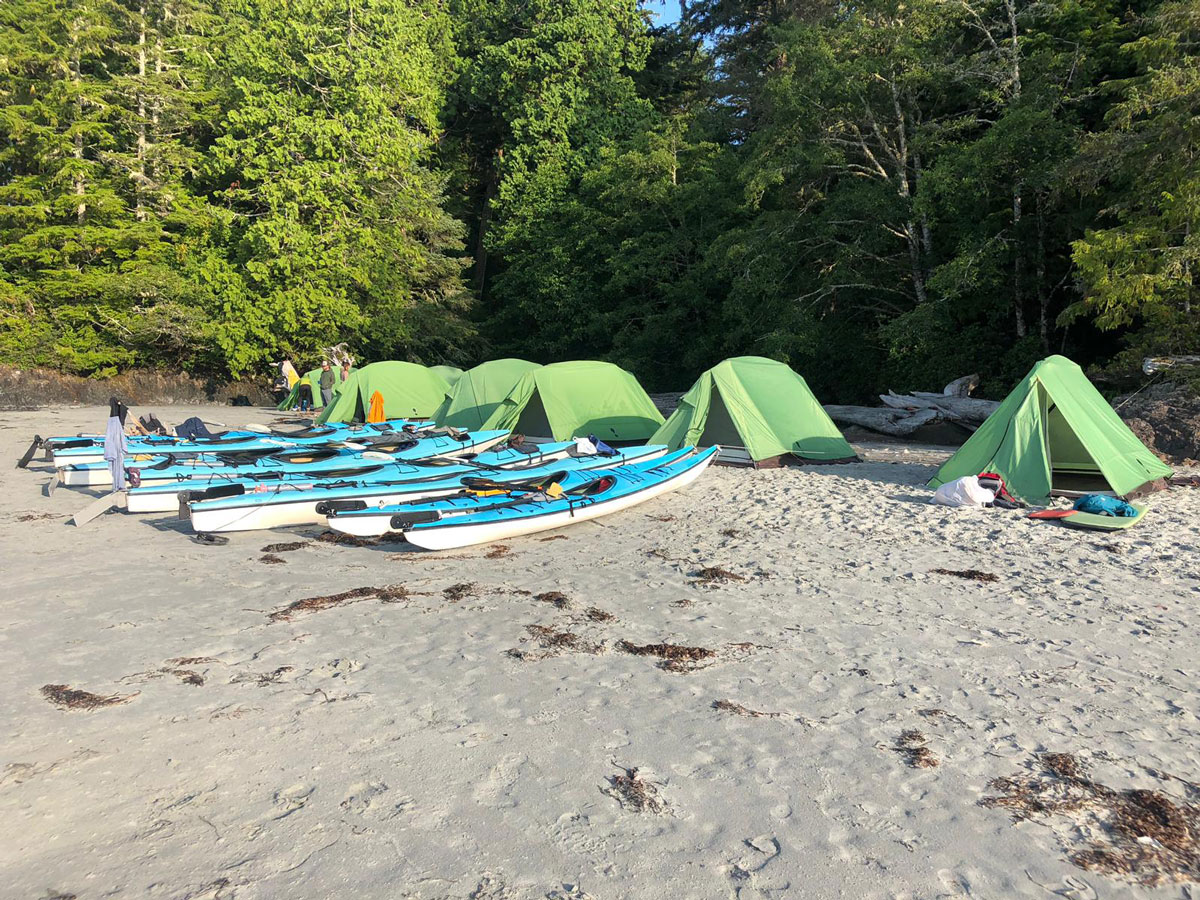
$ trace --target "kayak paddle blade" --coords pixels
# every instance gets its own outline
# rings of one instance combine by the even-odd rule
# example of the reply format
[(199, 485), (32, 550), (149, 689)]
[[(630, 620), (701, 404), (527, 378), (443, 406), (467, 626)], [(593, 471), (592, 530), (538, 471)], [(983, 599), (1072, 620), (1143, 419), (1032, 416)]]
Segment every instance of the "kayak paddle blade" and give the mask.
[(73, 524), (78, 527), (86, 524), (101, 515), (115, 508), (125, 508), (125, 496), (124, 491), (114, 491), (95, 500), (74, 515), (72, 520)]
[(43, 441), (39, 435), (35, 435), (31, 444), (16, 464), (16, 468), (22, 469), (27, 467), (37, 449), (42, 446)]

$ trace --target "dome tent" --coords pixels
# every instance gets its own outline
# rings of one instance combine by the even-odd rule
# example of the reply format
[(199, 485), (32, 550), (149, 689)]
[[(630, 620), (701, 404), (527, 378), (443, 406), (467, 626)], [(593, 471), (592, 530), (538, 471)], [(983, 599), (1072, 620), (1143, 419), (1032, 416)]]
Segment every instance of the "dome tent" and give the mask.
[(515, 358), (506, 358), (485, 362), (463, 373), (452, 387), (435, 416), (436, 423), (457, 428), (479, 429), (516, 385), (527, 371), (539, 368), (538, 364)]
[(333, 401), (316, 419), (317, 423), (365, 421), (371, 397), (377, 391), (383, 396), (385, 415), (392, 419), (428, 417), (432, 415), (442, 401), (449, 387), (442, 377), (424, 366), (410, 362), (386, 361), (369, 364), (361, 368), (342, 384)]
[(429, 367), (431, 371), (440, 375), (452, 389), (463, 374), (463, 370), (455, 366), (443, 364)]
[(1074, 362), (1062, 356), (1051, 356), (1038, 363), (958, 451), (943, 464), (929, 484), (935, 487), (960, 477), (989, 472), (1002, 476), (1010, 493), (1032, 503), (1044, 503), (1051, 494), (1066, 495), (1106, 492), (1127, 498), (1157, 490), (1172, 472), (1139, 441)]
[(646, 440), (663, 422), (663, 418), (634, 376), (614, 364), (596, 361), (571, 361), (543, 366), (527, 371), (484, 423), (483, 428), (509, 430), (523, 434), (562, 440), (594, 434), (603, 441), (637, 442)]
[(799, 462), (831, 462), (855, 460), (857, 455), (809, 389), (804, 379), (784, 363), (760, 357), (747, 356), (727, 359), (702, 374), (664, 424), (650, 439), (650, 443), (666, 443), (672, 450), (687, 445), (702, 447), (721, 445), (720, 462), (767, 467), (779, 465), (789, 457)]

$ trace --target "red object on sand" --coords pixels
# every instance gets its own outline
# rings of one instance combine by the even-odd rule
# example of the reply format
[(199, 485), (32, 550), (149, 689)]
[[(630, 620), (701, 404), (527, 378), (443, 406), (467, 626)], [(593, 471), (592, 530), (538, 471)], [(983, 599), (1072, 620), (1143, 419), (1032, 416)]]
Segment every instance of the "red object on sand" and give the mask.
[(1073, 509), (1046, 509), (1033, 512), (1028, 515), (1028, 518), (1035, 519), (1062, 519), (1073, 515), (1078, 511)]

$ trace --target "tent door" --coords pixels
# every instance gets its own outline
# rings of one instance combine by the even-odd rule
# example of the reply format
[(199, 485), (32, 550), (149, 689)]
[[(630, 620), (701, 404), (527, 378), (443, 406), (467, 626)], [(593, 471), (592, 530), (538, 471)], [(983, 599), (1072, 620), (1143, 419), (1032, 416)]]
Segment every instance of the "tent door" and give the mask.
[(1101, 472), (1100, 468), (1052, 400), (1049, 400), (1045, 415), (1047, 448), (1051, 464), (1052, 486), (1051, 495), (1073, 498), (1089, 493), (1115, 494)]
[(709, 408), (704, 430), (699, 439), (699, 447), (720, 445), (717, 462), (728, 465), (754, 466), (754, 462), (745, 447), (745, 443), (724, 402), (718, 386), (714, 384), (710, 393)]
[[(513, 431), (520, 434), (530, 437), (553, 439), (553, 431), (540, 396), (540, 391), (535, 390), (521, 413)], [(576, 435), (575, 437), (583, 437), (583, 435)]]

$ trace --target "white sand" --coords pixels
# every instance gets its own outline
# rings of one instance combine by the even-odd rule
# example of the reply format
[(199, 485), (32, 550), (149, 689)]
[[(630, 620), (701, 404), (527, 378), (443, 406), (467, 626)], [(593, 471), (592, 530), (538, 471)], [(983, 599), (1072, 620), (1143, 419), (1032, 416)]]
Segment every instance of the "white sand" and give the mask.
[[(1004, 511), (957, 512), (928, 505), (930, 465), (880, 462), (801, 470), (711, 470), (692, 488), (596, 523), (509, 542), (505, 555), (486, 548), (439, 555), (311, 542), (316, 532), (231, 534), (227, 546), (198, 546), (178, 519), (111, 514), (77, 530), (65, 518), (86, 500), (67, 488), (44, 498), (45, 471), (11, 468), (30, 436), (102, 427), (104, 410), (73, 408), (7, 414), (1, 444), (0, 551), (6, 573), (0, 651), (4, 732), (0, 737), (0, 897), (300, 898), (1048, 898), (1200, 897), (1196, 884), (1149, 885), (1073, 866), (1067, 856), (1106, 838), (1097, 815), (1087, 810), (1014, 824), (1009, 811), (979, 805), (994, 777), (1038, 773), (1037, 753), (1075, 753), (1100, 783), (1200, 801), (1200, 753), (1196, 681), (1200, 666), (1200, 489), (1157, 494), (1142, 526), (1115, 536), (1078, 532)], [(719, 651), (707, 665), (677, 673), (617, 649), (618, 641), (694, 645)], [(301, 598), (399, 584), (414, 595), (397, 603), (368, 598), (274, 622), (267, 614)], [(637, 767), (665, 809), (638, 812), (607, 793), (622, 767)], [(40, 693), (48, 683), (132, 699), (96, 711), (59, 710)], [(531, 624), (573, 633), (600, 651), (546, 650), (526, 630)], [(905, 729), (920, 730), (938, 767), (916, 768), (894, 747)], [(705, 586), (692, 576), (703, 566), (721, 566), (748, 580)], [(310, 541), (275, 565), (259, 561), (268, 543)], [(929, 573), (936, 567), (994, 572), (997, 584)], [(779, 716), (747, 717), (712, 706), (721, 699)], [(264, 421), (263, 413), (207, 408), (205, 415)], [(564, 610), (528, 595), (550, 591), (570, 598)], [(442, 591), (461, 582), (476, 585), (455, 602)], [(157, 413), (174, 422), (197, 410), (173, 408)], [(587, 619), (589, 606), (614, 615), (612, 622)]]

